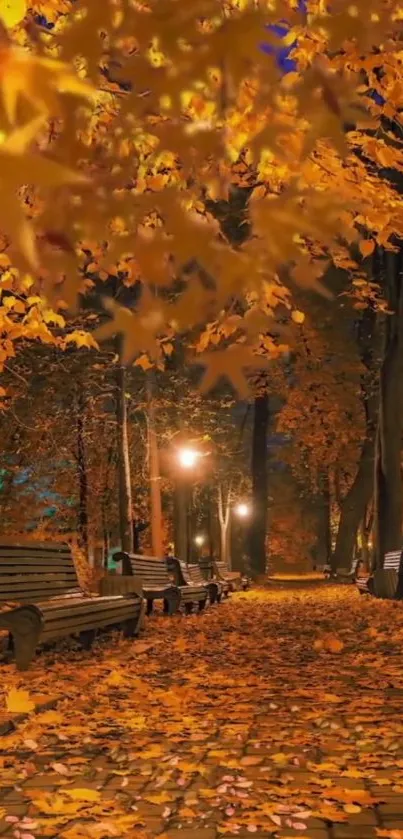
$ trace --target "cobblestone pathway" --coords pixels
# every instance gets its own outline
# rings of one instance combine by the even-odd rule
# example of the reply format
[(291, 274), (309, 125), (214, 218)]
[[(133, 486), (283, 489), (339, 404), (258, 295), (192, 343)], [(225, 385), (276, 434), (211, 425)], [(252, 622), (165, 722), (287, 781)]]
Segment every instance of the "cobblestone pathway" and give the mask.
[(305, 837), (309, 839), (403, 839), (403, 671), (402, 667), (403, 609), (400, 603), (382, 603), (359, 597), (352, 587), (317, 586), (304, 590), (250, 592), (197, 616), (150, 620), (143, 638), (133, 643), (111, 636), (103, 638), (94, 654), (66, 649), (41, 654), (29, 674), (16, 674), (12, 665), (0, 665), (1, 687), (60, 697), (57, 707), (33, 715), (1, 739), (0, 774), (0, 836), (26, 839), (60, 836), (64, 839), (159, 836), (171, 839), (217, 839), (225, 834), (241, 837)]

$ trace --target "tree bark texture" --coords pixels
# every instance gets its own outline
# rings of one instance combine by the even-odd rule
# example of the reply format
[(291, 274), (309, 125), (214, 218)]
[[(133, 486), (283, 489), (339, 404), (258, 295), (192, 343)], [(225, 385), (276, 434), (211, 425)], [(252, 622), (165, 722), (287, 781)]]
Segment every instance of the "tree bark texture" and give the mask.
[(147, 387), (148, 401), (148, 450), (151, 506), (151, 535), (153, 554), (157, 557), (163, 557), (164, 554), (163, 545), (162, 512), (161, 493), (161, 481), (159, 459), (158, 443), (155, 425), (155, 414), (153, 398), (153, 381), (148, 373)]
[(385, 253), (383, 258), (384, 274), (384, 293), (388, 303), (388, 308), (392, 313), (385, 316), (383, 356), (380, 374), (378, 427), (376, 441), (375, 472), (375, 516), (376, 568), (382, 567), (385, 553), (400, 548), (402, 543), (402, 517), (403, 495), (401, 463), (403, 364), (403, 270), (402, 249), (397, 253)]
[(189, 539), (189, 487), (186, 479), (181, 475), (177, 480), (175, 491), (175, 507), (174, 511), (175, 521), (175, 532), (174, 536), (175, 548), (175, 556), (184, 562), (188, 562), (189, 552), (189, 547), (188, 543)]
[(332, 571), (338, 568), (349, 569), (353, 561), (354, 549), (360, 525), (364, 521), (367, 509), (373, 496), (373, 484), (376, 430), (379, 398), (378, 389), (375, 383), (376, 357), (376, 334), (377, 328), (375, 311), (369, 307), (364, 313), (359, 323), (357, 338), (361, 360), (365, 368), (361, 383), (361, 392), (365, 417), (365, 424), (366, 430), (356, 474), (353, 483), (340, 504), (340, 517), (334, 553), (332, 559)]
[(231, 489), (229, 486), (225, 499), (221, 483), (218, 488), (218, 518), (220, 529), (220, 560), (225, 563), (230, 571), (232, 567), (231, 548)]
[(266, 536), (268, 492), (268, 455), (267, 450), (269, 410), (269, 397), (267, 393), (263, 394), (255, 398), (252, 443), (252, 513), (249, 534), (249, 550), (251, 571), (254, 576), (264, 575), (266, 571)]
[(122, 551), (131, 553), (133, 549), (132, 506), (130, 468), (127, 427), (127, 409), (125, 387), (126, 371), (122, 364), (118, 363), (116, 374), (116, 418), (117, 440), (117, 459), (119, 503), (119, 526), (121, 546)]
[(325, 565), (329, 563), (331, 559), (331, 523), (330, 519), (331, 513), (331, 505), (329, 481), (329, 477), (327, 471), (319, 475), (318, 484), (318, 493), (316, 499), (317, 525), (317, 537), (316, 560), (319, 565)]
[(78, 509), (78, 532), (80, 547), (87, 553), (88, 551), (88, 483), (87, 464), (85, 440), (85, 425), (86, 403), (85, 394), (82, 385), (78, 384), (76, 407), (77, 452), (77, 466), (79, 498)]

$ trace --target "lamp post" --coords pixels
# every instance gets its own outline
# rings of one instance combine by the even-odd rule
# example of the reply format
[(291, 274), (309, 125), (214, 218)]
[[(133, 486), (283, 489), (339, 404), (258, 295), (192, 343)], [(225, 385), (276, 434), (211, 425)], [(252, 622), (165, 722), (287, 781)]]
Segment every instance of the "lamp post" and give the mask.
[[(239, 520), (240, 524), (244, 524), (240, 541), (243, 543), (245, 540), (245, 526), (250, 518), (252, 514), (252, 508), (251, 504), (245, 501), (239, 501), (233, 506), (232, 511), (233, 515)], [(245, 572), (245, 567), (241, 569)], [(242, 560), (242, 566), (245, 564)]]
[(183, 446), (177, 450), (177, 462), (180, 468), (180, 473), (177, 484), (178, 508), (178, 529), (176, 551), (179, 557), (182, 561), (189, 562), (190, 552), (190, 484), (189, 479), (201, 456), (200, 452), (191, 446)]

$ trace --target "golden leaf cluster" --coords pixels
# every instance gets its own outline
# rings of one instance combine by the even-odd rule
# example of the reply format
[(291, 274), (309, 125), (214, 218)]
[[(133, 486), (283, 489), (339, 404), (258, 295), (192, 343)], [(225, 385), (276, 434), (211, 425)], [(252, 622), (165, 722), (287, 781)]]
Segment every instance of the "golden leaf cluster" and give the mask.
[[(393, 125), (398, 124), (402, 93), (398, 31), (402, 16), (398, 1), (337, 3), (330, 14), (321, 0), (309, 0), (305, 13), (284, 0), (272, 4), (264, 0), (195, 0), (189, 6), (164, 0), (149, 4), (118, 0), (95, 3), (90, 0), (33, 0), (32, 9), (52, 23), (52, 30), (34, 25), (22, 2), (4, 5), (0, 48), (0, 175), (3, 187), (0, 228), (15, 273), (16, 301), (26, 297), (24, 277), (28, 269), (34, 277), (30, 295), (37, 294), (54, 310), (75, 307), (79, 296), (115, 275), (126, 286), (143, 283), (148, 314), (107, 303), (114, 320), (97, 332), (100, 339), (123, 333), (125, 362), (147, 357), (152, 364), (161, 358), (160, 340), (191, 333), (190, 343), (208, 348), (211, 327), (236, 305), (244, 317), (233, 336), (220, 335), (216, 354), (227, 353), (230, 341), (242, 343), (241, 356), (231, 355), (222, 369), (227, 371), (236, 357), (238, 374), (229, 378), (246, 395), (245, 360), (259, 353), (268, 359), (284, 351), (268, 324), (285, 301), (292, 323), (303, 323), (290, 297), (293, 282), (326, 294), (321, 279), (330, 260), (353, 273), (362, 270), (351, 252), (365, 230), (358, 252), (367, 259), (376, 245), (388, 248), (403, 232), (403, 209), (386, 171), (403, 169), (403, 151)], [(0, 303), (0, 316), (11, 341), (33, 335), (18, 301), (10, 305), (5, 294)], [(261, 48), (263, 40), (275, 49), (290, 45), (296, 71), (282, 76), (273, 57)], [(205, 358), (208, 370), (203, 387), (215, 383), (222, 359), (213, 352)], [(267, 27), (280, 21), (287, 27), (283, 39)], [(259, 316), (245, 323), (251, 299)]]

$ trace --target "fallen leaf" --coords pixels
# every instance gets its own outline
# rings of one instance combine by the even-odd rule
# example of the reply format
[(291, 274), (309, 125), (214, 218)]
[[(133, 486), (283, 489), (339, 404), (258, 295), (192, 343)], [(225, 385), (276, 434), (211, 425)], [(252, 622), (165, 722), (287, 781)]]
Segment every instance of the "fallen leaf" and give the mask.
[(35, 704), (26, 690), (11, 689), (6, 696), (6, 707), (9, 712), (14, 713), (29, 713), (35, 709)]

